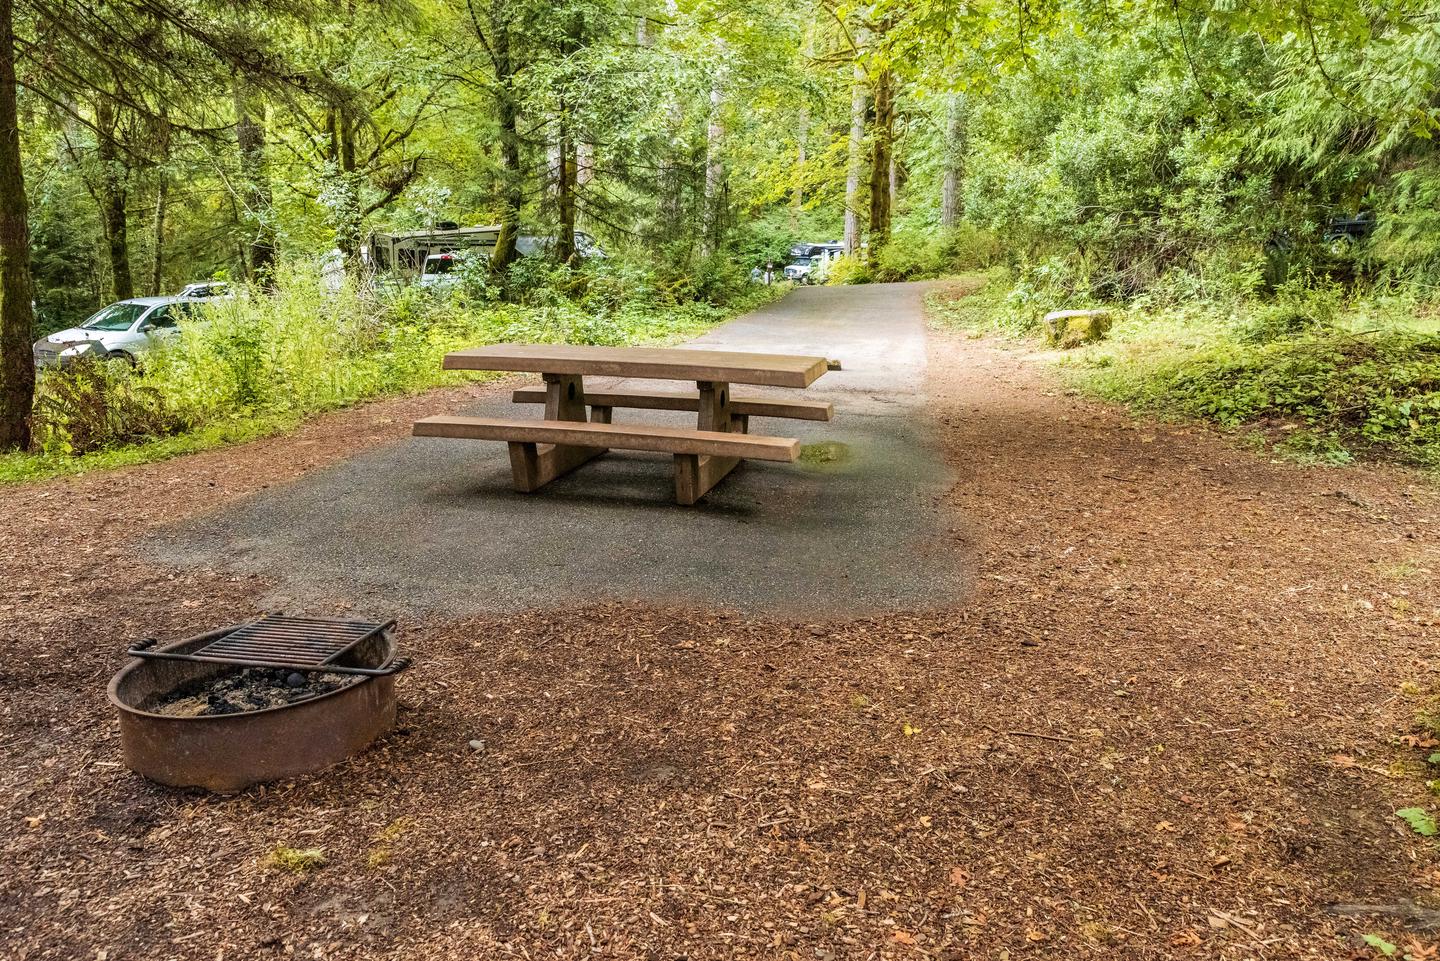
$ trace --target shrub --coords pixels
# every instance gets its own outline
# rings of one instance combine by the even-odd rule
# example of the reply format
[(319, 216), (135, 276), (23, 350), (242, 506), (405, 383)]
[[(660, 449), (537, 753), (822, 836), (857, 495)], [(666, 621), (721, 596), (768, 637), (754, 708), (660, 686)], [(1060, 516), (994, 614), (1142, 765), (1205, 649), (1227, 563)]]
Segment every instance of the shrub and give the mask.
[(1246, 339), (1260, 344), (1332, 328), (1340, 314), (1342, 300), (1339, 288), (1333, 284), (1309, 285), (1298, 279), (1286, 283), (1277, 289), (1274, 301), (1260, 306), (1252, 312), (1252, 320), (1245, 333)]
[(1160, 411), (1204, 418), (1228, 427), (1269, 420), (1295, 434), (1282, 448), (1334, 462), (1348, 460), (1352, 449), (1369, 449), (1372, 453), (1423, 466), (1440, 467), (1440, 337), (1395, 330), (1359, 335), (1324, 328), (1267, 343), (1246, 345), (1218, 341), (1198, 351), (1171, 358), (1147, 370), (1109, 372), (1096, 383), (1106, 395)]
[(826, 283), (830, 285), (863, 284), (872, 282), (873, 278), (870, 268), (859, 255), (843, 255), (830, 262)]
[(998, 234), (966, 222), (962, 223), (943, 232), (939, 238), (941, 256), (950, 269), (958, 271), (973, 271), (984, 270), (1003, 264), (1006, 252)]
[(943, 270), (945, 261), (940, 237), (927, 233), (904, 232), (895, 234), (878, 252), (874, 269), (875, 279), (883, 281), (899, 281), (939, 275)]
[(160, 391), (145, 384), (128, 363), (85, 356), (62, 368), (46, 370), (38, 380), (34, 420), (35, 443), (42, 451), (79, 456), (104, 449), (164, 436), (188, 426), (186, 419), (174, 410)]
[[(288, 264), (276, 271), (273, 292), (240, 291), (237, 297), (212, 302), (172, 340), (146, 353), (138, 370), (116, 362), (95, 361), (43, 372), (36, 409), (34, 451), (58, 460), (196, 431), (197, 435), (157, 444), (157, 456), (201, 447), (200, 434), (214, 443), (258, 436), (310, 414), (381, 395), (414, 391), (466, 376), (441, 370), (443, 354), (458, 348), (508, 340), (614, 345), (691, 337), (734, 311), (775, 296), (781, 288), (735, 281), (737, 272), (717, 262), (701, 261), (682, 301), (665, 290), (651, 267), (618, 261), (589, 262), (573, 269), (526, 257), (512, 266), (506, 285), (523, 292), (523, 304), (499, 303), (487, 279), (464, 280), (447, 294), (414, 286), (369, 287), (348, 283), (333, 293), (321, 285), (318, 265)], [(48, 469), (29, 463), (0, 463), (4, 476), (34, 478)], [(705, 291), (728, 298), (729, 307), (694, 298)]]

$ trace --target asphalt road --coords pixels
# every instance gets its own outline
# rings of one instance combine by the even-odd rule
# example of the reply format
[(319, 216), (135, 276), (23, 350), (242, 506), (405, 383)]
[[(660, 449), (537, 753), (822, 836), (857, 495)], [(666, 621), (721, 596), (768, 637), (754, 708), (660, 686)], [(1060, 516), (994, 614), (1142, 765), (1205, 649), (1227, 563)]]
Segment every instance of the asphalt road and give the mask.
[[(262, 574), (276, 583), (266, 602), (275, 609), (321, 611), (344, 602), (371, 614), (420, 612), (465, 614), (576, 606), (604, 600), (710, 606), (820, 618), (943, 605), (963, 585), (935, 501), (950, 484), (925, 403), (925, 332), (919, 284), (799, 289), (782, 301), (726, 324), (694, 342), (692, 346), (822, 355), (842, 360), (844, 370), (826, 375), (804, 393), (833, 401), (837, 414), (829, 424), (755, 419), (751, 431), (799, 437), (808, 446), (800, 464), (744, 463), (694, 508), (674, 505), (671, 456), (613, 451), (529, 496), (512, 492), (505, 444), (415, 437), (369, 452), (153, 536), (146, 549), (163, 562)], [(693, 414), (617, 411), (617, 418), (684, 424)], [(498, 396), (474, 412), (516, 417), (517, 408)], [(518, 416), (541, 416), (539, 407), (527, 404)]]

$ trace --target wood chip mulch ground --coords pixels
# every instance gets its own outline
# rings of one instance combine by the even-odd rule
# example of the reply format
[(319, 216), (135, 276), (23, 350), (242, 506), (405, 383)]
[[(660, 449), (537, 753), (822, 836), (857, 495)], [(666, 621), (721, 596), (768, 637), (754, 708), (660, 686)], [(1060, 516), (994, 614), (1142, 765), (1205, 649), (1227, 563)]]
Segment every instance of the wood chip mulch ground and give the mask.
[[(975, 591), (911, 615), (816, 623), (630, 604), (406, 626), (405, 642), (420, 664), (403, 679), (400, 726), (372, 750), (331, 772), (226, 798), (161, 789), (124, 770), (104, 686), (125, 644), (148, 633), (171, 638), (252, 612), (262, 583), (209, 572), (163, 570), (135, 560), (131, 537), (403, 433), (416, 412), (434, 413), (435, 397), (384, 402), (323, 418), (296, 435), (141, 468), (6, 490), (0, 537), (0, 956), (7, 959), (480, 958), (1370, 958), (1369, 933), (1416, 959), (1435, 956), (1440, 857), (1393, 812), (1432, 805), (1426, 759), (1438, 746), (1415, 720), (1436, 698), (1440, 498), (1432, 481), (1399, 470), (1309, 468), (1270, 462), (1198, 427), (1156, 425), (1071, 396), (1025, 354), (935, 335), (930, 388), (956, 482), (948, 497), (955, 546), (975, 568)], [(275, 848), (320, 849), (283, 867)], [(456, 406), (485, 388), (449, 392)]]

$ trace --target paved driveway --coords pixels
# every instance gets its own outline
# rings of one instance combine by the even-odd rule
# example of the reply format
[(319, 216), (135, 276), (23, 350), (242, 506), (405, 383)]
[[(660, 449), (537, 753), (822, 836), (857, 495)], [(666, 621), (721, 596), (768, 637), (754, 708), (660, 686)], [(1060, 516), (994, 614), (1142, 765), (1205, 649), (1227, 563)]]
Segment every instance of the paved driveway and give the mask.
[[(942, 540), (945, 528), (934, 502), (950, 481), (935, 444), (925, 405), (925, 332), (918, 284), (804, 289), (697, 339), (693, 346), (826, 355), (844, 362), (805, 393), (834, 401), (837, 417), (828, 424), (758, 419), (751, 429), (799, 437), (807, 447), (799, 465), (744, 463), (694, 508), (674, 505), (670, 455), (612, 452), (530, 496), (512, 492), (505, 444), (416, 437), (381, 448), (154, 536), (148, 547), (165, 562), (262, 573), (277, 583), (267, 603), (285, 610), (319, 610), (344, 600), (367, 612), (500, 612), (614, 600), (768, 610), (818, 617), (937, 605), (954, 594), (961, 579)], [(682, 424), (692, 414), (616, 411), (625, 418)], [(497, 395), (474, 412), (515, 417), (515, 407)], [(528, 405), (521, 416), (539, 416), (539, 408)]]

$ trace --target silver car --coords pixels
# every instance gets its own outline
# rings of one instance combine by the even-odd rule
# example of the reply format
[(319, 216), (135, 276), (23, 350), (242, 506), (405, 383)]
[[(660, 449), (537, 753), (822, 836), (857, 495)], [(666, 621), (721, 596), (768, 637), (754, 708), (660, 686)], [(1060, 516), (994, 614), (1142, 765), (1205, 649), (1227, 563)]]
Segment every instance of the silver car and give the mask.
[(480, 264), (488, 264), (490, 251), (473, 249), (451, 253), (433, 254), (426, 257), (418, 282), (419, 286), (440, 291), (446, 291), (459, 285), (466, 274)]
[(35, 363), (40, 367), (67, 363), (84, 356), (124, 360), (134, 365), (142, 354), (177, 331), (179, 323), (195, 315), (206, 298), (172, 297), (135, 298), (108, 305), (78, 326), (49, 335), (34, 343), (33, 352)]

